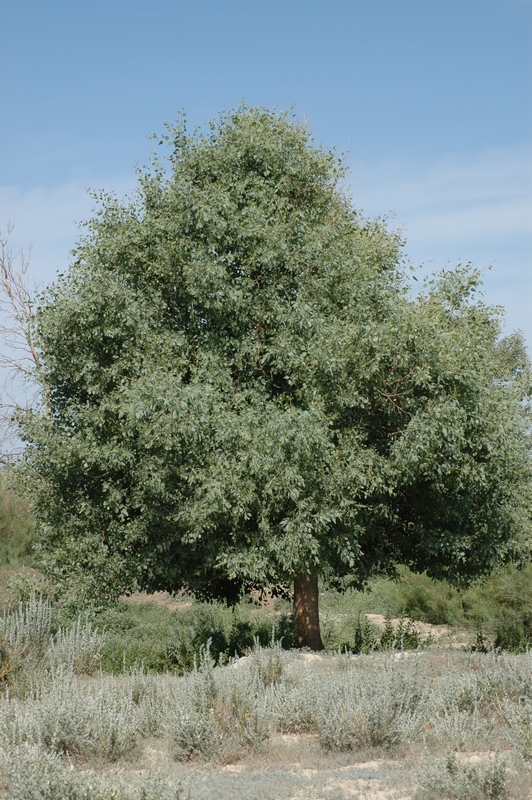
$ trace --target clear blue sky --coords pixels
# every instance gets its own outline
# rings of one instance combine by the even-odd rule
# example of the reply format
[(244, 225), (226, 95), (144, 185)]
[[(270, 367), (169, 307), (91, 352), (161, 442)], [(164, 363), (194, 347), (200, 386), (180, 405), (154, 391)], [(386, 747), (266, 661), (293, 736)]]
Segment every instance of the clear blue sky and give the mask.
[(430, 270), (466, 261), (490, 270), (486, 276), (487, 301), (507, 307), (507, 330), (521, 329), (532, 346), (532, 0), (105, 0), (0, 0), (2, 91), (0, 105), (0, 229), (9, 220), (15, 221), (14, 245), (34, 244), (32, 263), (36, 280), (48, 282), (65, 267), (78, 233), (75, 222), (89, 217), (92, 203), (84, 191), (88, 187), (126, 192), (134, 185), (134, 164), (148, 162), (151, 145), (145, 135), (160, 131), (184, 109), (193, 127), (245, 101), (282, 109), (291, 107), (309, 120), (317, 140), (350, 154), (353, 201), (371, 215), (394, 213), (391, 224), (403, 227), (411, 262)]

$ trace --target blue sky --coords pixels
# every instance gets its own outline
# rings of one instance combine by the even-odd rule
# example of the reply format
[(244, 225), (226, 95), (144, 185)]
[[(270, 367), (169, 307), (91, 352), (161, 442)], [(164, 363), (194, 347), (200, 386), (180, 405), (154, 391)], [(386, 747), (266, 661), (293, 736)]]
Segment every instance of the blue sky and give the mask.
[(48, 282), (65, 268), (79, 232), (75, 222), (88, 218), (92, 205), (85, 188), (116, 190), (120, 195), (133, 189), (135, 163), (146, 164), (152, 146), (145, 136), (159, 131), (184, 108), (192, 127), (242, 102), (294, 110), (308, 119), (317, 140), (348, 154), (351, 167), (350, 187), (354, 203), (372, 216), (392, 213), (390, 224), (404, 229), (408, 258), (426, 272), (468, 261), (486, 270), (486, 300), (506, 306), (506, 330), (522, 329), (530, 348), (532, 335), (532, 0), (194, 0), (90, 0), (0, 0), (2, 91), (0, 105), (0, 229), (9, 220), (15, 222), (12, 243), (22, 247), (33, 241), (32, 268), (36, 282)]

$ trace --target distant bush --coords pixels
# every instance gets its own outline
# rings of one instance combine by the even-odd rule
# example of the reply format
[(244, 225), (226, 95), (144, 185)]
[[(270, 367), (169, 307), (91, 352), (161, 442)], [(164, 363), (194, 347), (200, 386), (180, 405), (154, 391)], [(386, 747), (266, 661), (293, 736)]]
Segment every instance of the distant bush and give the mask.
[(402, 567), (397, 587), (398, 591), (398, 601), (401, 605), (401, 612), (412, 619), (424, 621), (433, 624), (442, 624), (459, 625), (464, 623), (465, 618), (462, 594), (454, 587), (445, 581), (432, 579), (425, 574), (416, 574)]
[(106, 642), (102, 657), (102, 668), (106, 671), (117, 673), (140, 664), (146, 669), (155, 672), (171, 671), (181, 674), (192, 670), (197, 662), (203, 649), (208, 645), (211, 656), (217, 663), (227, 663), (231, 658), (245, 654), (257, 641), (260, 646), (267, 646), (274, 639), (289, 649), (293, 644), (293, 636), (289, 619), (284, 615), (273, 615), (244, 601), (235, 608), (230, 608), (222, 604), (193, 602), (187, 607), (174, 611), (153, 603), (132, 603), (121, 600), (118, 605), (94, 618), (95, 625), (106, 631)]
[(405, 568), (401, 568), (399, 579), (395, 585), (396, 614), (401, 613), (412, 619), (437, 624), (460, 625), (481, 630), (495, 648), (517, 652), (523, 652), (532, 645), (532, 563), (520, 567), (509, 565), (481, 582), (477, 581), (467, 588), (459, 589), (446, 582), (432, 579), (425, 574), (416, 574)]
[(15, 494), (13, 490), (7, 486), (5, 476), (0, 473), (0, 567), (13, 567), (22, 564), (30, 564), (34, 559), (33, 549), (34, 537), (34, 522), (27, 504)]

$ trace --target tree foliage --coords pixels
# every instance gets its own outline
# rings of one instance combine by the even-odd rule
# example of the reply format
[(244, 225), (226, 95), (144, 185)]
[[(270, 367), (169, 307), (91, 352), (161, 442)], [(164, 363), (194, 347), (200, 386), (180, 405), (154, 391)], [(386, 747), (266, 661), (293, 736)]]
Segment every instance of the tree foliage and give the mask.
[(500, 338), (499, 311), (482, 304), (479, 274), (467, 266), (444, 272), (415, 297), (409, 289), (400, 235), (355, 210), (343, 187), (347, 172), (341, 157), (313, 144), (308, 128), (288, 114), (242, 107), (212, 123), (207, 131), (189, 134), (183, 121), (169, 128), (161, 143), (169, 156), (140, 171), (136, 197), (124, 201), (102, 194), (68, 271), (42, 298), (35, 323), (48, 407), (20, 418), (27, 446), (24, 465), (31, 487), (49, 567), (73, 586), (104, 599), (134, 588), (176, 590), (184, 585), (204, 596), (233, 599), (246, 587), (282, 587), (302, 576), (350, 577), (359, 586), (375, 571), (391, 572), (399, 562), (437, 577), (469, 578), (489, 570), (526, 542), (530, 493), (529, 406), (530, 372), (521, 337)]

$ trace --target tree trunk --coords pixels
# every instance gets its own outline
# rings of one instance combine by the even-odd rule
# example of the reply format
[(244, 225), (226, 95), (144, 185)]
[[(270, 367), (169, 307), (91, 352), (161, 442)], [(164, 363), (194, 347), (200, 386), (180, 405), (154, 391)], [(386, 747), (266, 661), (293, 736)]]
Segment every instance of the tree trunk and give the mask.
[(319, 599), (318, 586), (318, 579), (317, 575), (301, 575), (294, 579), (293, 620), (296, 643), (297, 647), (306, 647), (312, 650), (323, 650), (320, 629), (318, 603)]

